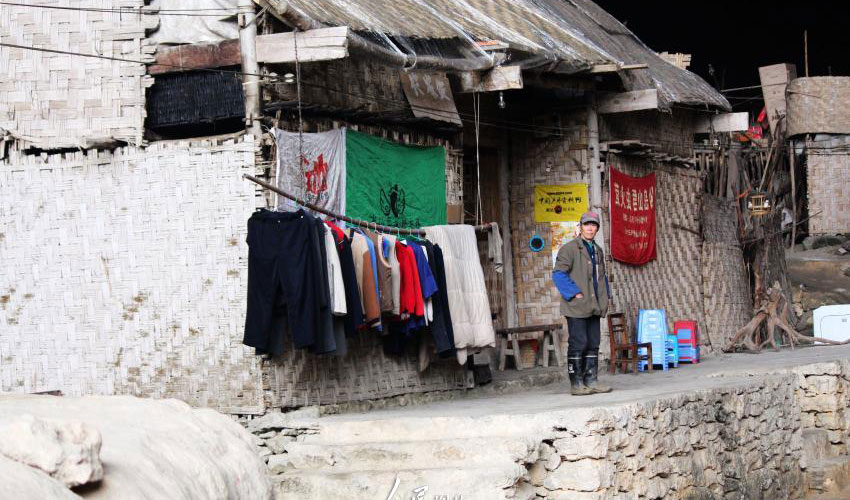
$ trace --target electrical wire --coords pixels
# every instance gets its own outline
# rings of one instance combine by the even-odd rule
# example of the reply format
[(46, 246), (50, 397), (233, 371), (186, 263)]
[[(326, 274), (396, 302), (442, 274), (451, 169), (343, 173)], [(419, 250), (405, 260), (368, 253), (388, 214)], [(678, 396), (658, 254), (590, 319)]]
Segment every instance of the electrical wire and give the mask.
[(0, 5), (12, 7), (85, 12), (112, 13), (122, 15), (154, 15), (194, 17), (215, 17), (220, 18), (234, 16), (238, 15), (238, 10), (219, 8), (197, 9), (151, 9), (144, 7), (133, 8), (133, 7), (120, 8), (98, 7), (77, 7), (53, 5), (39, 5), (0, 1)]

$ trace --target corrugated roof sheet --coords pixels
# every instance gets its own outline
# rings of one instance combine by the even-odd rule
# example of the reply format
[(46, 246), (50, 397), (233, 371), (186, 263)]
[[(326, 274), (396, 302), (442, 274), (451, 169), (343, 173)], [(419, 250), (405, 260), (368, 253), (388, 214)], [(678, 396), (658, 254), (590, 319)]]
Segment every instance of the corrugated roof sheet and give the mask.
[[(660, 105), (667, 109), (671, 104), (704, 105), (730, 110), (729, 102), (697, 75), (669, 64), (652, 51), (621, 23), (590, 0), (288, 0), (290, 5), (307, 17), (327, 25), (348, 26), (355, 31), (372, 33), (395, 40), (409, 38), (420, 42), (424, 39), (454, 39), (472, 42), (487, 40), (497, 40), (508, 43), (511, 49), (562, 61), (570, 71), (580, 72), (600, 63), (647, 64), (649, 68), (622, 72), (624, 84), (627, 90), (659, 89)], [(416, 43), (417, 49), (421, 50), (423, 43)]]

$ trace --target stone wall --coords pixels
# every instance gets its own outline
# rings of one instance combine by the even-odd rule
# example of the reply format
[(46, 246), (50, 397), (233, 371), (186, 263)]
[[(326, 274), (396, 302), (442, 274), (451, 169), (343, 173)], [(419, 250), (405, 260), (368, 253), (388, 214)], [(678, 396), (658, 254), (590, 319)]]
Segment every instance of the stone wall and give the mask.
[(543, 441), (540, 459), (530, 466), (530, 484), (535, 487), (538, 498), (573, 500), (638, 499), (791, 498), (801, 490), (804, 483), (799, 461), (802, 447), (799, 405), (795, 399), (794, 375), (771, 377), (762, 383), (688, 393), (645, 403), (599, 411), (587, 421), (567, 424), (572, 436)]
[[(0, 29), (4, 42), (23, 46), (126, 59), (121, 61), (4, 47), (0, 47), (0, 129), (5, 129), (24, 143), (43, 149), (88, 147), (120, 141), (138, 145), (142, 142), (145, 113), (145, 89), (153, 83), (141, 61), (152, 62), (153, 46), (145, 40), (145, 29), (155, 27), (157, 16), (132, 14), (146, 3), (141, 0), (98, 0), (86, 3), (86, 7), (102, 10), (73, 10), (79, 3), (68, 0), (53, 1), (37, 0), (21, 6), (4, 5), (0, 12)], [(28, 4), (68, 7), (72, 9), (37, 8)]]
[(801, 421), (804, 428), (825, 430), (834, 454), (850, 454), (850, 362), (845, 360), (838, 363), (824, 363), (801, 367), (795, 370), (798, 376), (796, 391), (796, 396), (800, 404)]
[(240, 175), (254, 172), (254, 140), (247, 138), (239, 140), (156, 143), (147, 149), (120, 148), (111, 153), (94, 151), (39, 156), (14, 154), (0, 166), (0, 278), (0, 391), (27, 392), (59, 390), (68, 395), (115, 394), (178, 398), (195, 405), (242, 413), (263, 412), (260, 360), (242, 344), (247, 276), (246, 221), (256, 207), (255, 188)]
[[(297, 492), (299, 498), (372, 498), (400, 476), (406, 489), (423, 485), (471, 499), (632, 500), (800, 499), (810, 491), (819, 491), (825, 470), (835, 483), (846, 484), (850, 438), (850, 362), (846, 359), (783, 368), (781, 359), (771, 368), (760, 365), (705, 374), (690, 385), (657, 382), (666, 386), (641, 401), (627, 395), (607, 403), (545, 406), (480, 415), (471, 401), (461, 411), (428, 407), (391, 417), (359, 415), (320, 418), (317, 408), (240, 420), (256, 437), (257, 450), (268, 462), (269, 472), (282, 498)], [(812, 432), (826, 434), (833, 450), (814, 450), (820, 445), (808, 439)], [(440, 483), (442, 477), (456, 469), (464, 483)], [(553, 395), (543, 392), (536, 404)], [(503, 402), (494, 402), (503, 411)]]

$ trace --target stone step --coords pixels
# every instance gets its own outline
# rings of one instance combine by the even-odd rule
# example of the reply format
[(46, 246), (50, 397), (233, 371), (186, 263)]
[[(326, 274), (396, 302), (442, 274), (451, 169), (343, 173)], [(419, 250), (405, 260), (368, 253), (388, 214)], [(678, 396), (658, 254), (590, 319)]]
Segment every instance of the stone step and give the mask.
[(530, 436), (523, 437), (455, 439), (443, 440), (365, 443), (342, 444), (313, 443), (308, 440), (292, 442), (286, 445), (286, 453), (269, 457), (269, 466), (273, 474), (295, 469), (300, 470), (322, 469), (332, 471), (339, 468), (353, 471), (360, 470), (386, 470), (461, 467), (482, 467), (488, 465), (527, 463), (536, 461), (538, 453), (538, 442)]
[(815, 493), (833, 493), (839, 490), (843, 490), (850, 489), (850, 456), (844, 455), (845, 456), (831, 457), (815, 461), (809, 464), (806, 474), (809, 485), (810, 492)]
[(488, 437), (496, 438), (535, 435), (552, 435), (554, 422), (564, 427), (558, 430), (565, 435), (585, 432), (589, 422), (597, 418), (603, 410), (591, 407), (582, 407), (545, 412), (525, 413), (520, 407), (516, 413), (443, 416), (435, 411), (429, 416), (425, 410), (418, 417), (398, 416), (388, 413), (386, 418), (375, 418), (371, 415), (336, 415), (320, 418), (315, 421), (317, 431), (310, 441), (334, 444), (346, 444), (376, 442), (428, 441), (438, 437), (442, 439), (462, 439)]
[(325, 470), (288, 472), (273, 478), (276, 499), (369, 500), (382, 500), (388, 498), (395, 487), (394, 499), (423, 498), (439, 498), (471, 500), (493, 500), (514, 499), (518, 481), (527, 476), (527, 470), (518, 464), (472, 468), (404, 469), (394, 471), (341, 471), (333, 472)]
[(806, 429), (801, 432), (803, 445), (802, 454), (806, 464), (810, 464), (834, 456), (833, 452), (833, 448), (829, 440), (828, 432), (824, 429)]

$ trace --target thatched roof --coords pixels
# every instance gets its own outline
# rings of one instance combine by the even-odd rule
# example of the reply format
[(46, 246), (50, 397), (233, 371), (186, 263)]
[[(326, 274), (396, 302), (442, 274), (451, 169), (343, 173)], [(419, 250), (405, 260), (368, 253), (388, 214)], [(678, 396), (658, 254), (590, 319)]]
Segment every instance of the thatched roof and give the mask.
[(422, 51), (428, 55), (438, 55), (460, 45), (466, 45), (468, 55), (475, 42), (496, 40), (507, 43), (514, 57), (526, 56), (557, 63), (558, 72), (579, 73), (599, 64), (646, 64), (648, 68), (621, 72), (626, 90), (659, 89), (659, 104), (666, 109), (673, 103), (729, 109), (727, 100), (696, 75), (666, 62), (644, 44), (622, 24), (590, 0), (289, 0), (286, 4), (307, 18), (328, 26), (346, 26), (378, 42), (394, 43), (406, 50)]

